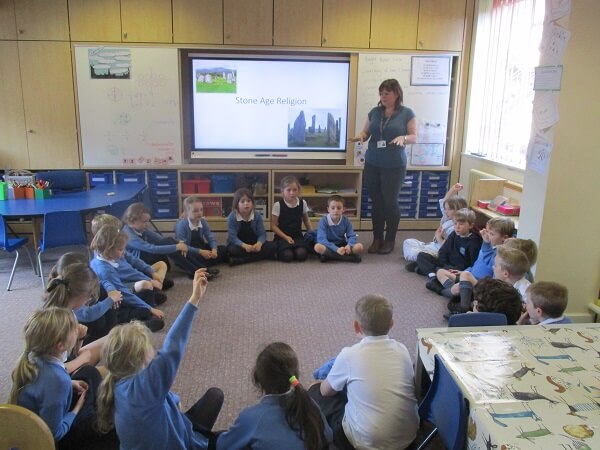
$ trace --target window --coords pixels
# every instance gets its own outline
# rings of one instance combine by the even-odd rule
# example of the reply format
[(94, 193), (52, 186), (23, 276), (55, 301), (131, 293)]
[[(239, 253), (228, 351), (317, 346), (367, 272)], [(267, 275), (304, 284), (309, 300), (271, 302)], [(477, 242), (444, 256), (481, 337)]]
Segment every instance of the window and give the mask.
[(543, 27), (545, 0), (479, 0), (478, 11), (475, 27), (468, 105), (467, 127), (465, 153), (473, 154), (517, 168), (525, 169), (527, 147), (530, 136), (532, 116), (534, 69), (538, 63), (540, 54), (539, 48)]

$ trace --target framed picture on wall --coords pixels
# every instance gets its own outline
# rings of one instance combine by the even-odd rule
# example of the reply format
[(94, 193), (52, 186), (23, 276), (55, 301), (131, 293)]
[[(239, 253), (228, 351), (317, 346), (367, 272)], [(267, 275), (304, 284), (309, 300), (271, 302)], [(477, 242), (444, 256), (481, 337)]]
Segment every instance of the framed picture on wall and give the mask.
[(443, 166), (445, 157), (445, 145), (441, 143), (435, 143), (431, 144), (427, 143), (417, 143), (411, 145), (410, 156), (410, 166)]

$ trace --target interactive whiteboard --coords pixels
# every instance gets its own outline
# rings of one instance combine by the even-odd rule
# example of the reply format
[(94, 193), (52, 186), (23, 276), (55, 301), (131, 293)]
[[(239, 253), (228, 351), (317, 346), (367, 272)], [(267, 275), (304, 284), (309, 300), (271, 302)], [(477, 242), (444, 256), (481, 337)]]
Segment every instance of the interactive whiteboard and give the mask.
[(178, 50), (174, 48), (158, 48), (107, 46), (103, 47), (75, 46), (77, 90), (83, 163), (84, 167), (101, 166), (121, 166), (128, 167), (181, 165), (181, 127), (179, 96), (179, 68)]
[[(383, 80), (393, 78), (398, 79), (404, 95), (404, 105), (412, 109), (417, 118), (417, 142), (424, 145), (417, 146), (414, 157), (410, 155), (410, 145), (408, 148), (410, 165), (444, 165), (444, 157), (447, 141), (451, 86), (452, 56), (447, 54), (442, 55), (438, 54), (425, 55), (384, 53), (360, 53), (358, 67), (356, 119), (355, 136), (361, 131), (371, 109), (376, 106), (379, 100), (379, 86)], [(364, 149), (355, 149), (355, 164), (360, 165), (364, 162), (364, 153)]]

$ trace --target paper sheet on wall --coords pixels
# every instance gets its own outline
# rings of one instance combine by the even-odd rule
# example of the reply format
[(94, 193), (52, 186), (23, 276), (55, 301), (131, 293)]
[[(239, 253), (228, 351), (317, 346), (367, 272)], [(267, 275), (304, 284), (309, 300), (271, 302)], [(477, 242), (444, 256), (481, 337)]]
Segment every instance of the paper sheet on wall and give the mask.
[(354, 145), (354, 165), (358, 167), (364, 167), (365, 159), (365, 152), (367, 147), (367, 143), (363, 143), (357, 142)]
[(540, 47), (541, 48), (540, 65), (560, 65), (562, 64), (566, 47), (571, 35), (570, 31), (555, 24), (550, 24), (545, 26)]
[(555, 92), (547, 91), (549, 92), (537, 92), (533, 104), (533, 114), (536, 130), (544, 130), (554, 125), (559, 119), (559, 114), (557, 105)]
[(559, 19), (565, 16), (570, 13), (571, 9), (571, 0), (551, 0), (546, 16), (547, 16), (547, 21), (554, 21)]
[(553, 143), (542, 136), (538, 134), (530, 142), (527, 155), (527, 169), (530, 169), (542, 174), (547, 172), (553, 146)]

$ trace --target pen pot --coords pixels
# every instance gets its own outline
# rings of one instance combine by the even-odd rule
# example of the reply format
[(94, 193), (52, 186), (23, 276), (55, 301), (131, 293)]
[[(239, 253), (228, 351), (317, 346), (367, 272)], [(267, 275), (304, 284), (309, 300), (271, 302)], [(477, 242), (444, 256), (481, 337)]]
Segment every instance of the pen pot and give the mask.
[(49, 197), (50, 195), (50, 190), (46, 188), (47, 189), (37, 189), (36, 187), (35, 192), (35, 199), (44, 199)]
[(34, 199), (35, 197), (34, 188), (28, 186), (24, 188), (25, 196), (26, 199)]
[(5, 182), (0, 182), (0, 201), (4, 200), (8, 200), (8, 184)]
[(16, 200), (17, 199), (21, 199), (25, 198), (25, 188), (23, 187), (13, 187), (12, 190), (12, 198)]

